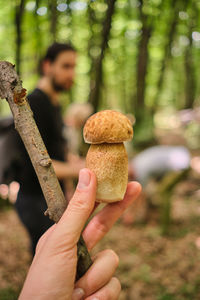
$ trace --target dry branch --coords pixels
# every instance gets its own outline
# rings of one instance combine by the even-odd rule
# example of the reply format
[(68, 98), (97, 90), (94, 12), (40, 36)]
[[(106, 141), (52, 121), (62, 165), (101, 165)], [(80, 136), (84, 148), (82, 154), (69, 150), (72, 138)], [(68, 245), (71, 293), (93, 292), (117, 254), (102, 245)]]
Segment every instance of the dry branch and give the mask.
[[(49, 216), (54, 222), (58, 222), (67, 207), (67, 203), (53, 168), (52, 163), (35, 122), (31, 109), (26, 99), (26, 90), (22, 87), (22, 83), (17, 74), (14, 67), (11, 63), (4, 61), (0, 61), (0, 98), (8, 100), (8, 102), (14, 118), (15, 127), (20, 135), (23, 141), (31, 160), (41, 186), (48, 208), (45, 214)], [(87, 270), (90, 266), (92, 262), (82, 237), (81, 237), (78, 243), (78, 255), (77, 278), (80, 278)]]

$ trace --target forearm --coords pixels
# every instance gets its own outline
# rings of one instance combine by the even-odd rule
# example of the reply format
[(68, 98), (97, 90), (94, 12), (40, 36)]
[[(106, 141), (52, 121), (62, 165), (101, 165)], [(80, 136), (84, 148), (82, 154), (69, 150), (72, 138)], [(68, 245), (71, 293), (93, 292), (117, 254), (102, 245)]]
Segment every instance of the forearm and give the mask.
[(69, 163), (55, 160), (52, 160), (54, 169), (56, 174), (57, 178), (61, 180), (64, 179), (73, 178), (77, 178), (78, 174), (74, 171), (72, 166)]

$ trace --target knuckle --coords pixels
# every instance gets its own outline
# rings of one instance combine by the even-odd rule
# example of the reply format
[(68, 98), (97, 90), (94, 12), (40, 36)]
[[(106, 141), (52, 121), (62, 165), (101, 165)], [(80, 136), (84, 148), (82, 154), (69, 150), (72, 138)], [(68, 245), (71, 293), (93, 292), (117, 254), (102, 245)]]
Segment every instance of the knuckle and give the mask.
[(95, 229), (103, 234), (106, 234), (109, 230), (109, 229), (106, 225), (102, 223), (97, 220), (96, 220), (94, 224), (95, 225)]
[(83, 211), (87, 213), (89, 213), (91, 209), (90, 204), (90, 200), (89, 202), (87, 198), (86, 200), (85, 194), (84, 196), (83, 194), (78, 192), (77, 194), (76, 192), (76, 196), (75, 194), (73, 198), (70, 202), (69, 205), (69, 209), (79, 211), (79, 210)]

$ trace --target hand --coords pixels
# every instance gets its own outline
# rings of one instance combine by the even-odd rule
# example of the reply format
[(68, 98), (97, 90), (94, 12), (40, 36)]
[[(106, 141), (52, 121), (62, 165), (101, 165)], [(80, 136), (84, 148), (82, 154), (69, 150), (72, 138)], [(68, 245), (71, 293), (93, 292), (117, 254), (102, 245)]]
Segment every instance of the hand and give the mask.
[(73, 178), (77, 178), (79, 173), (82, 168), (85, 168), (85, 159), (81, 158), (77, 156), (74, 156), (71, 160), (67, 162), (68, 166), (69, 170), (70, 169), (72, 179)]
[(79, 155), (71, 153), (70, 151), (67, 155), (67, 157), (66, 161), (68, 161), (72, 163), (73, 163), (82, 159), (82, 160), (84, 159), (79, 156)]
[(74, 162), (63, 162), (56, 160), (52, 160), (53, 166), (58, 179), (63, 180), (77, 178), (80, 170), (85, 167), (85, 160), (83, 159), (74, 160), (72, 161)]
[[(85, 223), (94, 208), (96, 192), (96, 178), (94, 174), (86, 168), (80, 171), (78, 184), (74, 195), (69, 204), (67, 209), (58, 223), (51, 227), (41, 238), (37, 246), (36, 253), (20, 295), (19, 300), (35, 299), (40, 300), (53, 299), (62, 300), (78, 300), (82, 299), (89, 300), (95, 299), (114, 300), (118, 299), (120, 291), (120, 283), (113, 275), (118, 263), (118, 259), (115, 253), (111, 250), (106, 250), (97, 254), (94, 258), (94, 263), (86, 273), (79, 281), (75, 283), (75, 278), (77, 259), (77, 243)], [(105, 234), (128, 206), (136, 199), (140, 192), (141, 188), (137, 182), (128, 183), (126, 194), (123, 201), (107, 205), (95, 216), (91, 220), (83, 232), (83, 237), (89, 250), (91, 250), (96, 244)]]

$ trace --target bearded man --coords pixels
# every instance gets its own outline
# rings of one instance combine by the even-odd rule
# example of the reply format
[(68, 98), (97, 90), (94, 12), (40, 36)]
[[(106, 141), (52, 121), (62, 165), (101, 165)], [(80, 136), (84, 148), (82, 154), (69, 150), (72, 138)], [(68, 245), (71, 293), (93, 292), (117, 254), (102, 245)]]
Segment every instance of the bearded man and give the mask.
[[(78, 160), (74, 160), (73, 162), (67, 161), (67, 152), (66, 141), (63, 135), (63, 121), (61, 113), (61, 107), (59, 101), (60, 92), (70, 90), (74, 82), (76, 61), (77, 55), (75, 49), (69, 44), (53, 43), (47, 50), (46, 54), (40, 64), (40, 70), (41, 76), (36, 88), (27, 97), (32, 110), (37, 125), (48, 152), (53, 162), (53, 167), (64, 191), (64, 180), (77, 177), (80, 169), (85, 165)], [(48, 217), (44, 216), (44, 212), (46, 209), (46, 203), (35, 172), (21, 139), (18, 137), (16, 146), (21, 152), (22, 161), (18, 177), (20, 188), (15, 205), (18, 214), (22, 222), (25, 226), (30, 236), (32, 253), (34, 256), (36, 245), (40, 237), (53, 223)]]

